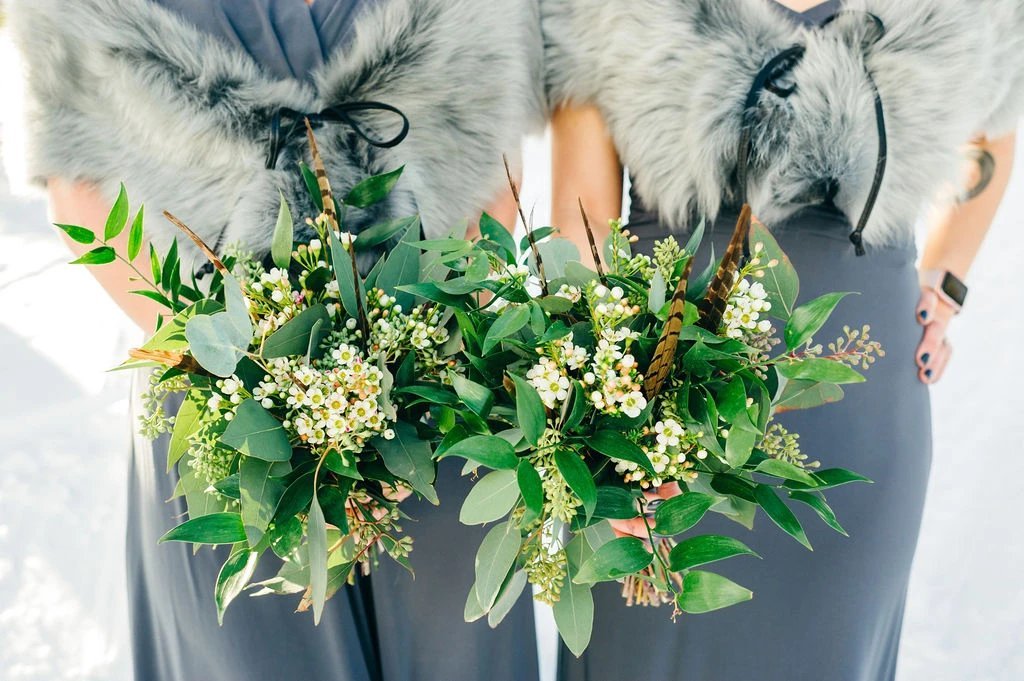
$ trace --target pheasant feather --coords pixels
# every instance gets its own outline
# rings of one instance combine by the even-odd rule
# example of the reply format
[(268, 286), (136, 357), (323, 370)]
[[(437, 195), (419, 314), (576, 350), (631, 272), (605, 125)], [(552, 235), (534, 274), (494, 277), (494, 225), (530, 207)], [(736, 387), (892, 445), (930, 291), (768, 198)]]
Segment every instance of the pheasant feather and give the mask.
[(699, 306), (700, 315), (699, 326), (713, 333), (717, 332), (721, 326), (730, 295), (735, 284), (736, 275), (739, 270), (744, 251), (744, 247), (750, 231), (752, 215), (750, 206), (745, 204), (742, 209), (733, 234), (719, 267), (710, 284), (705, 298)]
[(691, 256), (688, 261), (673, 295), (668, 318), (664, 326), (650, 366), (647, 372), (643, 390), (648, 400), (653, 399), (661, 389), (670, 374), (675, 362), (675, 358), (680, 332), (683, 326), (688, 280), (692, 270), (694, 258)]

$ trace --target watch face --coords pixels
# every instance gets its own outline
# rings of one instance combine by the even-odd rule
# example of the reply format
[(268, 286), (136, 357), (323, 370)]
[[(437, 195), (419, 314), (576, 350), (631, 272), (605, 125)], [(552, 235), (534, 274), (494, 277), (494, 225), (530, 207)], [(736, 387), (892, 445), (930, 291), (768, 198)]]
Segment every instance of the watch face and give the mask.
[(941, 289), (947, 296), (959, 305), (963, 305), (967, 295), (968, 287), (957, 277), (951, 273), (947, 272), (942, 282)]

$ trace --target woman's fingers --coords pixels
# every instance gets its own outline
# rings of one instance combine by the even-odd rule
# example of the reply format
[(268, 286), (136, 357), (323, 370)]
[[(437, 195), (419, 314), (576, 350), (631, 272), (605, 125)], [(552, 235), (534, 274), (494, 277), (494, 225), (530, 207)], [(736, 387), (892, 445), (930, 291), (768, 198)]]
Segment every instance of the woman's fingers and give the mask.
[(941, 379), (952, 355), (952, 346), (944, 339), (926, 367), (919, 370), (919, 377), (921, 381), (927, 384), (933, 384)]
[(930, 324), (935, 318), (939, 300), (937, 295), (934, 290), (924, 287), (917, 307), (916, 318), (919, 324), (924, 325)]
[(610, 520), (609, 522), (617, 537), (637, 537), (643, 539), (648, 539), (647, 529), (643, 518), (636, 518), (628, 520)]

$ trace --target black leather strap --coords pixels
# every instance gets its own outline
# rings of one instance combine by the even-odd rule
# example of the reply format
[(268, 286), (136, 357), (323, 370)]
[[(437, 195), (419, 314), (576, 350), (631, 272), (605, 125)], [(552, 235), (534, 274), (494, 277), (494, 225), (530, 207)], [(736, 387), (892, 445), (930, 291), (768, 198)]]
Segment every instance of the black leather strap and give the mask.
[[(794, 45), (773, 57), (757, 73), (745, 101), (737, 161), (737, 182), (741, 203), (747, 202), (749, 168), (752, 152), (752, 135), (757, 122), (757, 111), (760, 98), (765, 90), (783, 98), (791, 96), (797, 89), (797, 84), (782, 86), (778, 81), (793, 70), (804, 57), (806, 50), (803, 45)], [(886, 172), (888, 149), (885, 111), (880, 93), (870, 71), (866, 71), (866, 76), (873, 92), (878, 142), (878, 153), (873, 180), (866, 203), (850, 237), (858, 256), (864, 256), (863, 232), (874, 209)], [(818, 28), (827, 27), (840, 17), (855, 14), (865, 16), (870, 20), (875, 31), (874, 37), (875, 41), (884, 34), (884, 24), (876, 15), (851, 10), (845, 10), (829, 16)]]
[[(278, 108), (273, 114), (270, 123), (270, 138), (267, 165), (268, 170), (276, 168), (281, 151), (288, 144), (305, 135), (305, 120), (309, 119), (311, 126), (315, 129), (329, 123), (344, 124), (353, 130), (355, 134), (372, 146), (383, 148), (392, 148), (404, 141), (410, 131), (410, 122), (406, 115), (396, 107), (384, 103), (372, 101), (360, 101), (336, 105), (316, 113), (304, 113), (285, 107)], [(402, 125), (400, 131), (390, 139), (379, 139), (369, 136), (361, 125), (353, 118), (351, 114), (367, 111), (380, 111), (395, 114), (401, 121)]]

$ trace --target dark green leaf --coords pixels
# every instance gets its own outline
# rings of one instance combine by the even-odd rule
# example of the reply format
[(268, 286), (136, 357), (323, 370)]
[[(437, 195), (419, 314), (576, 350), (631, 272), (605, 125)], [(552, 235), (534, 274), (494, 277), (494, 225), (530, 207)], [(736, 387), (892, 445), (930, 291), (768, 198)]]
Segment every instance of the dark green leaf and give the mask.
[(483, 353), (487, 354), (503, 340), (519, 332), (530, 321), (530, 310), (528, 306), (522, 305), (514, 305), (506, 308), (490, 327), (484, 340), (482, 348)]
[(323, 202), (322, 195), (319, 188), (319, 184), (313, 171), (304, 162), (300, 162), (300, 170), (308, 192), (312, 201), (316, 207), (318, 212), (322, 212), (324, 207)]
[(224, 613), (229, 605), (244, 589), (253, 575), (259, 558), (259, 553), (246, 550), (240, 550), (232, 553), (223, 565), (218, 575), (215, 590), (215, 603), (217, 608), (218, 622), (223, 625)]
[(737, 427), (730, 430), (726, 439), (725, 456), (726, 461), (732, 468), (738, 468), (746, 464), (752, 453), (754, 446), (758, 440), (759, 434), (750, 430), (746, 430)]
[(529, 443), (536, 446), (547, 428), (547, 421), (546, 410), (541, 398), (534, 386), (518, 375), (511, 374), (511, 378), (515, 384), (517, 417), (521, 430)]
[(620, 487), (602, 486), (597, 488), (597, 502), (594, 517), (619, 520), (625, 520), (638, 517), (640, 514), (636, 497), (629, 491)]
[(730, 537), (714, 535), (703, 535), (686, 539), (675, 546), (671, 551), (669, 561), (669, 566), (672, 571), (680, 571), (741, 555), (759, 556), (742, 542)]
[(384, 243), (399, 234), (403, 234), (419, 219), (415, 217), (407, 217), (375, 225), (361, 231), (354, 243), (355, 249), (359, 251), (367, 250)]
[(581, 656), (588, 646), (592, 636), (594, 613), (594, 602), (590, 585), (578, 584), (570, 580), (562, 586), (559, 600), (553, 604), (552, 609), (557, 629), (567, 648), (577, 657)]
[(654, 559), (643, 541), (635, 537), (623, 537), (611, 541), (598, 548), (590, 558), (585, 561), (572, 581), (578, 584), (591, 584), (599, 582), (615, 580), (642, 570), (652, 563)]
[(420, 438), (414, 425), (399, 420), (394, 426), (395, 436), (391, 441), (379, 436), (370, 443), (380, 454), (388, 471), (398, 478), (409, 483), (412, 488), (436, 506), (439, 502), (433, 484), (435, 479), (436, 469), (432, 457), (430, 443)]
[(330, 450), (324, 458), (323, 462), (323, 466), (336, 474), (356, 480), (361, 480), (363, 479), (350, 455), (343, 455), (336, 450)]
[(119, 235), (123, 230), (127, 223), (129, 215), (129, 208), (128, 199), (125, 186), (121, 183), (118, 195), (107, 217), (104, 230), (104, 241), (110, 241)]
[(333, 230), (329, 230), (330, 253), (335, 277), (339, 287), (339, 292), (343, 307), (350, 318), (359, 320), (359, 311), (361, 302), (365, 312), (365, 297), (363, 284), (353, 267), (352, 255), (341, 242), (339, 236)]
[(728, 579), (717, 574), (701, 571), (693, 571), (684, 576), (683, 592), (677, 599), (678, 606), (685, 612), (693, 614), (701, 614), (732, 606), (752, 599), (753, 593)]
[(588, 519), (593, 515), (597, 502), (597, 490), (592, 476), (588, 467), (581, 457), (573, 451), (565, 450), (558, 450), (554, 455), (556, 466), (569, 487), (583, 504), (586, 518)]
[(491, 408), (494, 398), (493, 392), (484, 386), (456, 374), (452, 374), (452, 385), (462, 402), (481, 417), (486, 417)]
[(799, 521), (790, 509), (778, 496), (773, 488), (767, 485), (760, 484), (755, 487), (754, 493), (756, 501), (764, 510), (774, 523), (808, 549), (812, 548), (810, 543)]
[(501, 437), (478, 435), (466, 438), (454, 444), (443, 452), (442, 458), (454, 456), (467, 459), (496, 470), (507, 469), (515, 469), (519, 463), (514, 447), (506, 440)]
[(758, 464), (756, 471), (780, 478), (804, 483), (812, 487), (817, 484), (815, 478), (806, 470), (786, 461), (770, 458), (768, 458)]
[(667, 536), (677, 535), (691, 528), (699, 522), (710, 508), (715, 504), (715, 497), (697, 492), (688, 492), (669, 499), (658, 506), (655, 515), (655, 531), (659, 534)]
[(419, 238), (420, 223), (417, 218), (409, 226), (398, 244), (390, 251), (377, 279), (376, 286), (390, 296), (396, 297), (397, 302), (406, 310), (412, 310), (413, 296), (397, 290), (398, 286), (416, 283), (420, 280), (420, 251), (409, 243)]
[(394, 171), (368, 178), (354, 187), (344, 199), (344, 204), (359, 208), (367, 208), (383, 200), (392, 191), (402, 174), (404, 166)]
[(535, 517), (539, 517), (543, 511), (544, 495), (542, 481), (537, 471), (527, 458), (519, 462), (516, 470), (519, 490), (528, 511)]
[[(860, 482), (872, 483), (870, 479), (848, 470), (837, 468), (818, 471), (812, 474), (817, 483), (815, 489), (822, 490), (836, 487), (851, 483)], [(805, 489), (807, 485), (797, 482), (787, 482), (786, 487), (797, 489)]]
[(517, 253), (515, 241), (512, 235), (501, 223), (485, 212), (481, 216), (479, 226), (482, 237), (498, 245), (504, 252), (503, 256), (508, 264), (514, 263)]
[(221, 438), (221, 442), (245, 455), (271, 462), (288, 461), (292, 455), (292, 449), (287, 434), (279, 421), (257, 402), (250, 398), (242, 402)]
[(215, 545), (240, 543), (247, 541), (240, 513), (232, 513), (222, 512), (208, 514), (193, 518), (167, 532), (158, 542), (162, 543), (172, 541)]
[(188, 392), (174, 419), (174, 425), (168, 446), (166, 471), (169, 473), (177, 462), (189, 449), (188, 437), (198, 429), (201, 422), (201, 416), (205, 410), (206, 402), (203, 395), (200, 391), (193, 389)]
[(589, 447), (602, 454), (611, 458), (635, 463), (650, 473), (655, 474), (654, 468), (646, 454), (634, 443), (621, 433), (613, 430), (600, 430), (587, 440)]
[(791, 499), (801, 502), (811, 507), (827, 525), (844, 536), (849, 536), (838, 520), (832, 508), (826, 503), (824, 499), (815, 494), (799, 491), (791, 491), (789, 495)]
[(791, 350), (795, 350), (811, 340), (827, 321), (836, 307), (842, 299), (851, 294), (847, 293), (828, 293), (795, 309), (787, 322), (785, 330), (785, 339), (787, 347)]

